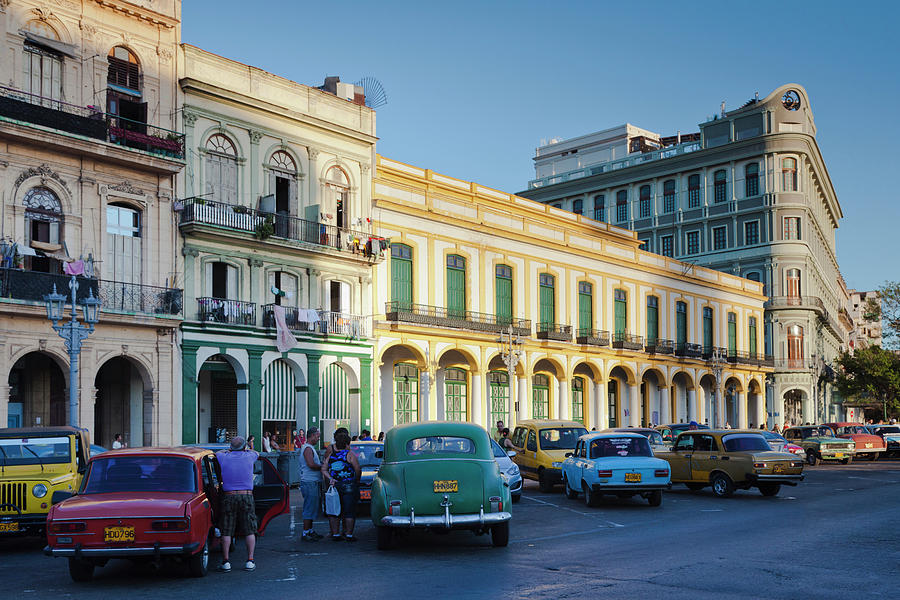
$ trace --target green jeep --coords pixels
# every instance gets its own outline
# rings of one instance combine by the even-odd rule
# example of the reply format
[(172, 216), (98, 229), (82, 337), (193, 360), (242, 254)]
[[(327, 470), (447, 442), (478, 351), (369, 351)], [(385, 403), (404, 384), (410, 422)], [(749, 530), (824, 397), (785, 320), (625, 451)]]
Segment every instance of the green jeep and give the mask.
[(42, 534), (45, 529), (47, 515), (57, 492), (64, 492), (66, 497), (78, 490), (89, 457), (90, 443), (87, 431), (67, 426), (0, 429), (0, 510), (0, 536), (25, 533)]
[(855, 445), (853, 441), (845, 438), (838, 438), (830, 427), (822, 425), (815, 426), (801, 426), (789, 428), (782, 433), (788, 441), (801, 446), (805, 451), (808, 464), (815, 466), (824, 460), (839, 460), (844, 464), (851, 463), (855, 454)]

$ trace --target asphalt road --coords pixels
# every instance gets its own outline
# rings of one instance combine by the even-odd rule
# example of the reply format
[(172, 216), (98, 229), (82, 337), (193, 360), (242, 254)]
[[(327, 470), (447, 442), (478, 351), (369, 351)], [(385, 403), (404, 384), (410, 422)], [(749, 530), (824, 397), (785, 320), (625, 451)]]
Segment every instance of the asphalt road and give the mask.
[[(650, 508), (644, 500), (610, 501), (598, 508), (588, 508), (579, 500), (568, 500), (560, 493), (542, 494), (529, 482), (521, 502), (515, 505), (509, 547), (492, 548), (489, 536), (477, 537), (467, 532), (413, 535), (389, 552), (377, 552), (371, 521), (360, 519), (355, 544), (329, 542), (305, 543), (298, 541), (299, 510), (278, 518), (258, 544), (256, 572), (211, 573), (203, 579), (186, 578), (178, 568), (156, 569), (115, 560), (97, 571), (93, 583), (75, 584), (69, 579), (65, 560), (42, 556), (42, 540), (0, 539), (0, 587), (4, 598), (283, 598), (287, 597), (514, 598), (690, 598), (839, 599), (895, 596), (900, 558), (900, 460), (806, 468), (807, 480), (795, 488), (785, 487), (777, 498), (764, 498), (755, 491), (738, 491), (732, 499), (719, 500), (708, 489), (695, 494), (681, 487), (665, 495), (661, 508)], [(241, 543), (231, 563), (236, 566), (246, 555)], [(316, 524), (320, 534), (328, 531), (325, 522)]]

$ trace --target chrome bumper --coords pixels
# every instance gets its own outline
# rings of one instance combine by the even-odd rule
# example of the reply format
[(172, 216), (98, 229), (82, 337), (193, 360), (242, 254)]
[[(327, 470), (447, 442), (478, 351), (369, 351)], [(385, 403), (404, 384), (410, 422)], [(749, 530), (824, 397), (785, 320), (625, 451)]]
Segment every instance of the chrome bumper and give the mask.
[(795, 486), (806, 477), (802, 474), (785, 474), (781, 475), (769, 474), (747, 474), (747, 480), (754, 483), (775, 483)]
[(476, 526), (482, 527), (500, 524), (509, 521), (511, 517), (511, 513), (505, 511), (485, 514), (482, 510), (479, 514), (462, 514), (454, 515), (447, 512), (443, 515), (427, 516), (417, 516), (413, 513), (409, 516), (386, 516), (381, 519), (381, 524), (388, 527), (407, 528), (443, 528), (447, 529), (458, 528), (468, 528)]
[(156, 546), (150, 547), (139, 547), (81, 548), (52, 548), (48, 546), (44, 548), (44, 554), (48, 556), (60, 557), (97, 558), (114, 558), (121, 557), (126, 558), (138, 556), (183, 555), (190, 555), (195, 553), (201, 545), (197, 542), (188, 545), (165, 547)]

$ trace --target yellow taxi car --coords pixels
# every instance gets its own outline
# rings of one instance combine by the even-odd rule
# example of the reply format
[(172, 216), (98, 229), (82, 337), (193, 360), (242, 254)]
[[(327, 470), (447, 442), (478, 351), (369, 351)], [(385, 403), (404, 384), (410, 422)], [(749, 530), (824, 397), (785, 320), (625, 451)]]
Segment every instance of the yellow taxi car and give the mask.
[(588, 432), (582, 423), (573, 421), (551, 420), (524, 420), (517, 425), (511, 437), (515, 452), (513, 459), (524, 478), (538, 481), (541, 492), (551, 492), (554, 486), (562, 482), (562, 464), (567, 454), (574, 450), (579, 437)]
[(53, 497), (56, 492), (63, 492), (66, 497), (78, 490), (90, 454), (90, 443), (87, 431), (67, 426), (0, 429), (0, 525), (0, 536), (25, 533), (41, 534), (45, 531), (47, 514), (54, 502)]
[(773, 451), (766, 440), (758, 430), (692, 430), (680, 433), (670, 451), (655, 452), (655, 456), (669, 461), (672, 483), (684, 483), (690, 490), (698, 490), (709, 485), (717, 497), (729, 497), (738, 489), (758, 488), (763, 496), (776, 496), (782, 485), (796, 486), (803, 478), (803, 461), (790, 453)]

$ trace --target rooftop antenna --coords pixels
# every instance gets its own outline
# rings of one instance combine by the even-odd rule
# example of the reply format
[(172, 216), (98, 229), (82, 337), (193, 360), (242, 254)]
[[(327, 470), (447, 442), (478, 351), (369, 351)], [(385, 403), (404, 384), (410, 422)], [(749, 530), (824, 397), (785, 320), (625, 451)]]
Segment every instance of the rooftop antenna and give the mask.
[(755, 93), (755, 100), (758, 101), (759, 99), (759, 93), (757, 90)]
[(720, 107), (721, 116), (724, 117), (725, 117), (726, 109), (725, 111), (726, 102), (724, 101), (722, 101)]
[(365, 102), (366, 106), (372, 109), (376, 109), (387, 104), (387, 100), (386, 93), (383, 86), (379, 80), (371, 76), (366, 76), (353, 84), (362, 87), (365, 97)]

